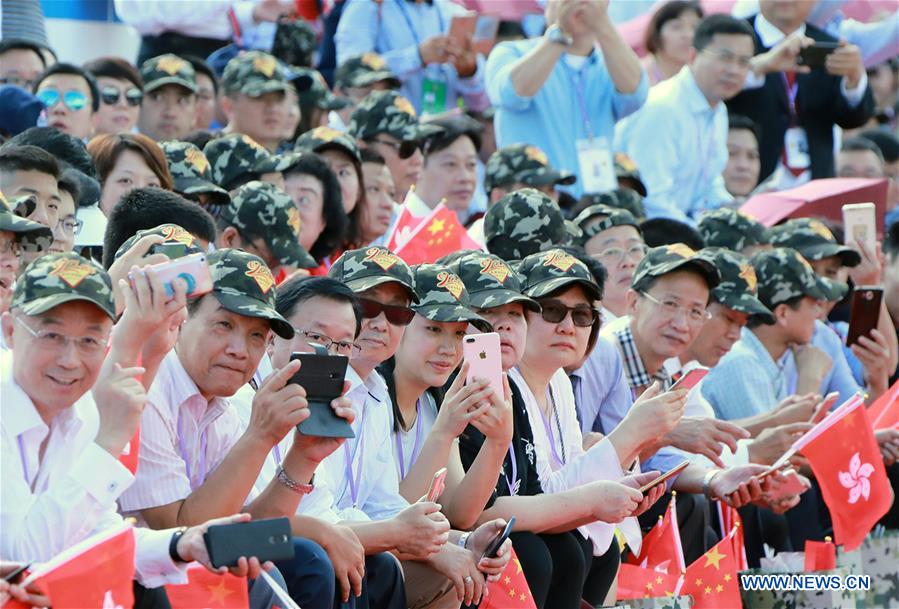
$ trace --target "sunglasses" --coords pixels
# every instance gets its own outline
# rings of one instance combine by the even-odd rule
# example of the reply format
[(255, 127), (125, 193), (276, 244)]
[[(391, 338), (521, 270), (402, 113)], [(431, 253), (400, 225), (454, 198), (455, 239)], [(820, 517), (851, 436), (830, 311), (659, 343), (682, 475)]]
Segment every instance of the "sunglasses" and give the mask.
[(75, 112), (85, 107), (88, 102), (86, 95), (80, 91), (74, 90), (70, 90), (62, 94), (56, 89), (48, 88), (40, 91), (35, 94), (38, 99), (49, 109), (55, 106), (62, 101), (69, 110)]
[(599, 311), (591, 306), (584, 304), (577, 305), (573, 307), (569, 307), (557, 300), (545, 300), (540, 302), (541, 306), (541, 315), (544, 321), (551, 323), (560, 323), (571, 313), (572, 321), (575, 326), (580, 327), (591, 327), (598, 319)]
[(388, 322), (394, 325), (405, 326), (411, 323), (416, 313), (411, 308), (397, 305), (388, 305), (372, 300), (361, 298), (359, 300), (361, 305), (363, 318), (370, 319), (378, 317), (383, 312)]
[(132, 107), (138, 107), (142, 102), (143, 94), (140, 89), (133, 87), (121, 92), (113, 86), (107, 86), (102, 89), (100, 93), (102, 102), (107, 105), (116, 105), (123, 94), (128, 105)]
[(421, 148), (420, 142), (412, 140), (404, 140), (401, 142), (393, 142), (376, 138), (371, 141), (390, 147), (395, 150), (400, 159), (409, 159), (415, 152)]

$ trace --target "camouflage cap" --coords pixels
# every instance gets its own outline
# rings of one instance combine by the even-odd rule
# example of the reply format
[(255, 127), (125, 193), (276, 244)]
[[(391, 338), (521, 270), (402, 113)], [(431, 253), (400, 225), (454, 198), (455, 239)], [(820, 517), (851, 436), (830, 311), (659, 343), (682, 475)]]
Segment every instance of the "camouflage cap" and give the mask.
[(722, 280), (712, 291), (712, 296), (714, 300), (729, 308), (756, 318), (767, 324), (773, 324), (775, 320), (771, 311), (758, 300), (757, 293), (757, 279), (755, 271), (748, 258), (739, 253), (721, 247), (712, 247), (701, 250), (699, 254), (708, 259), (717, 267)]
[(324, 110), (340, 110), (353, 104), (352, 100), (334, 95), (329, 88), (327, 83), (321, 73), (314, 69), (302, 67), (291, 67), (287, 73), (287, 79), (295, 86), (302, 107), (314, 107)]
[(143, 89), (145, 94), (149, 93), (163, 86), (172, 84), (181, 86), (193, 93), (197, 92), (197, 87), (195, 70), (189, 62), (173, 54), (165, 54), (146, 60), (141, 66), (140, 73), (144, 83)]
[(329, 149), (336, 149), (344, 152), (358, 161), (361, 161), (361, 155), (354, 139), (347, 134), (336, 130), (327, 126), (320, 126), (302, 134), (296, 139), (294, 149), (302, 151), (320, 152)]
[(839, 302), (845, 297), (849, 290), (849, 286), (847, 283), (830, 279), (826, 277), (819, 277), (820, 280), (825, 288), (825, 299), (829, 302)]
[(709, 260), (683, 243), (670, 244), (649, 249), (647, 253), (636, 267), (632, 280), (631, 288), (638, 292), (644, 289), (652, 278), (662, 276), (686, 268), (692, 269), (700, 273), (706, 281), (710, 289), (714, 289), (720, 282), (720, 274), (716, 266)]
[(420, 125), (414, 107), (410, 101), (395, 91), (373, 91), (365, 97), (352, 113), (347, 131), (350, 135), (358, 140), (366, 140), (384, 132), (402, 141), (420, 140), (440, 132), (442, 128), (435, 125)]
[(272, 55), (259, 51), (248, 51), (233, 58), (227, 63), (222, 76), (222, 87), (225, 94), (243, 93), (251, 97), (258, 97), (267, 93), (287, 90), (288, 84), (285, 71), (280, 62)]
[(522, 293), (521, 283), (516, 271), (498, 256), (481, 252), (473, 251), (462, 256), (448, 267), (462, 279), (470, 297), (471, 306), (479, 308), (492, 308), (513, 303), (521, 303), (526, 309), (539, 312), (540, 306), (533, 300)]
[(642, 196), (638, 193), (630, 189), (624, 188), (616, 188), (615, 190), (602, 193), (590, 193), (582, 196), (579, 203), (582, 205), (603, 205), (614, 208), (628, 211), (639, 221), (646, 219), (646, 214)]
[(551, 166), (545, 153), (535, 146), (526, 144), (517, 144), (501, 148), (492, 154), (486, 163), (484, 183), (487, 194), (494, 188), (506, 186), (516, 183), (521, 183), (531, 186), (541, 186), (553, 184), (569, 185), (575, 183), (577, 179), (575, 175), (568, 172), (556, 170)]
[(0, 191), (0, 231), (7, 231), (17, 234), (17, 239), (22, 235), (28, 233), (34, 236), (40, 236), (52, 239), (52, 230), (44, 225), (21, 216), (17, 215), (13, 210), (17, 210), (21, 206), (26, 206), (29, 199), (34, 200), (33, 195), (20, 196), (10, 201)]
[(446, 266), (435, 264), (420, 264), (412, 267), (416, 289), (420, 296), (420, 301), (412, 306), (416, 313), (430, 320), (442, 322), (468, 322), (488, 332), (492, 329), (488, 321), (472, 311), (469, 295), (462, 280)]
[(580, 285), (592, 300), (599, 300), (601, 296), (601, 291), (587, 266), (570, 254), (560, 249), (551, 249), (546, 251), (535, 253), (527, 256), (519, 263), (518, 272), (523, 278), (522, 292), (531, 298), (541, 298), (558, 290), (573, 285)]
[(207, 158), (199, 148), (192, 143), (174, 140), (158, 143), (166, 156), (170, 172), (173, 178), (175, 192), (187, 195), (200, 194), (208, 194), (213, 198), (215, 203), (222, 203), (227, 204), (230, 200), (230, 196), (227, 191), (214, 183), (211, 166)]
[(568, 244), (569, 238), (562, 214), (555, 202), (544, 194), (532, 188), (525, 188), (507, 194), (489, 208), (484, 218), (484, 235), (488, 251), (506, 260), (521, 259), (528, 255), (554, 246)]
[(349, 58), (337, 67), (335, 74), (335, 84), (341, 88), (354, 87), (365, 87), (382, 82), (392, 89), (397, 89), (401, 87), (401, 81), (390, 69), (385, 60), (375, 52), (368, 52)]
[(267, 319), (272, 330), (282, 338), (291, 339), (295, 333), (289, 322), (277, 312), (275, 281), (270, 269), (259, 257), (238, 249), (227, 248), (218, 250), (208, 255), (207, 260), (213, 280), (213, 293), (223, 308), (239, 315)]
[(639, 223), (633, 215), (626, 210), (610, 207), (606, 205), (590, 205), (578, 214), (573, 221), (581, 231), (581, 235), (577, 242), (582, 246), (596, 235), (614, 226), (633, 226), (641, 235), (642, 233)]
[(776, 247), (788, 247), (799, 251), (808, 261), (815, 261), (834, 256), (839, 256), (842, 266), (851, 267), (857, 266), (861, 261), (861, 256), (856, 250), (838, 243), (831, 231), (819, 220), (812, 218), (795, 218), (771, 229), (771, 243)]
[(764, 245), (770, 244), (770, 232), (763, 224), (741, 211), (726, 207), (723, 207), (706, 213), (698, 220), (697, 229), (706, 244), (711, 247), (718, 247), (727, 248), (739, 252), (750, 246)]
[(318, 267), (317, 261), (306, 252), (299, 241), (301, 222), (300, 214), (290, 195), (270, 183), (257, 181), (251, 181), (239, 187), (235, 192), (230, 204), (222, 211), (221, 218), (224, 222), (235, 227), (244, 239), (262, 239), (267, 245), (273, 256), (283, 265), (294, 266), (307, 269)]
[(98, 307), (112, 319), (116, 318), (111, 278), (105, 270), (93, 261), (82, 257), (72, 252), (46, 254), (34, 260), (17, 280), (10, 305), (10, 309), (19, 309), (28, 316), (41, 314), (57, 306), (68, 302), (80, 300), (90, 302)]
[(212, 176), (214, 182), (226, 190), (232, 190), (232, 186), (248, 174), (258, 178), (261, 174), (277, 171), (278, 161), (272, 157), (267, 150), (247, 135), (235, 133), (211, 140), (206, 145), (203, 151), (211, 166)]
[(643, 197), (647, 196), (647, 190), (645, 185), (642, 180), (639, 170), (633, 160), (623, 152), (616, 152), (614, 156), (614, 166), (616, 179), (633, 180), (638, 193)]
[(794, 298), (808, 296), (817, 300), (826, 300), (831, 287), (815, 274), (811, 266), (805, 258), (794, 249), (781, 247), (756, 253), (751, 259), (757, 275), (759, 299), (772, 311), (776, 306)]
[(372, 246), (364, 248), (345, 251), (332, 265), (327, 275), (342, 282), (355, 292), (362, 292), (380, 285), (391, 282), (395, 282), (407, 290), (412, 301), (419, 302), (419, 296), (416, 290), (412, 271), (406, 262), (388, 249), (378, 246)]
[(184, 251), (183, 255), (202, 252), (201, 244), (195, 236), (179, 225), (171, 223), (165, 223), (153, 228), (141, 230), (134, 235), (128, 238), (118, 249), (115, 253), (114, 259), (118, 259), (134, 246), (135, 243), (142, 238), (149, 235), (157, 235), (163, 238), (163, 245), (178, 244), (184, 246)]

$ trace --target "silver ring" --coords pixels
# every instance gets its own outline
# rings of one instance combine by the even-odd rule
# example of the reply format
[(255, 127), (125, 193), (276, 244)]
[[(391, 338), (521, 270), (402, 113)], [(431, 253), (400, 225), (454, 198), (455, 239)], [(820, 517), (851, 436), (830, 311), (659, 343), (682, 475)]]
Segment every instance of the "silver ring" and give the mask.
[(464, 578), (464, 582), (467, 583), (473, 583), (473, 580), (471, 576), (465, 576)]

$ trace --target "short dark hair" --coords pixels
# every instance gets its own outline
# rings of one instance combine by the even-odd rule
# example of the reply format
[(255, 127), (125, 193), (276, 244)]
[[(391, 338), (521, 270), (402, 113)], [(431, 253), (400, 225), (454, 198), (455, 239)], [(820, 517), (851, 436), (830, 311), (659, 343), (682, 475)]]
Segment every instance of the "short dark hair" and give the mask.
[(884, 160), (884, 156), (879, 147), (871, 140), (861, 136), (847, 139), (842, 141), (840, 149), (840, 152), (861, 152), (868, 151), (874, 153), (883, 164)]
[[(779, 305), (784, 304), (794, 311), (798, 309), (805, 297), (805, 295), (799, 295), (773, 305), (766, 302), (762, 303), (772, 311)], [(753, 315), (748, 318), (747, 325), (747, 329), (753, 329), (760, 326), (765, 325), (764, 318), (763, 316)]]
[(109, 215), (104, 237), (103, 256), (103, 266), (108, 269), (114, 261), (115, 254), (124, 242), (141, 230), (153, 228), (165, 222), (177, 224), (192, 234), (211, 243), (215, 243), (216, 235), (215, 223), (211, 215), (196, 203), (192, 202), (173, 192), (153, 187), (133, 189), (123, 196), (115, 205)]
[(899, 139), (895, 134), (883, 129), (871, 129), (862, 132), (857, 136), (871, 141), (879, 148), (886, 163), (892, 163), (899, 160)]
[(728, 130), (747, 130), (752, 132), (755, 137), (757, 142), (760, 140), (760, 134), (758, 125), (750, 118), (741, 114), (728, 114)]
[(372, 163), (382, 165), (386, 165), (386, 159), (372, 147), (367, 147), (360, 150), (361, 159), (361, 163)]
[(0, 41), (0, 55), (13, 50), (26, 50), (34, 52), (39, 58), (43, 66), (46, 67), (46, 63), (43, 54), (43, 48), (39, 45), (30, 41), (22, 39), (11, 38)]
[(640, 226), (645, 244), (650, 248), (678, 243), (683, 243), (695, 250), (702, 249), (705, 245), (704, 240), (695, 228), (683, 222), (668, 218), (652, 218), (642, 222)]
[(49, 77), (58, 74), (65, 74), (79, 76), (85, 80), (91, 93), (91, 102), (92, 112), (95, 113), (99, 110), (100, 102), (99, 88), (93, 75), (85, 69), (70, 63), (57, 63), (47, 68), (38, 78), (33, 86), (32, 92), (37, 93), (42, 82)]
[(716, 34), (733, 35), (745, 35), (754, 41), (754, 33), (752, 29), (745, 20), (735, 18), (727, 14), (713, 14), (703, 19), (698, 25), (693, 37), (693, 47), (701, 52), (712, 40)]
[(219, 82), (215, 73), (208, 63), (205, 60), (198, 56), (190, 54), (182, 54), (180, 57), (187, 61), (194, 69), (197, 74), (203, 74), (210, 78), (212, 82), (215, 94), (218, 95), (219, 89)]
[(319, 180), (323, 187), (323, 213), (326, 227), (310, 249), (309, 254), (319, 261), (332, 254), (344, 244), (348, 227), (348, 219), (343, 207), (340, 184), (336, 176), (325, 161), (315, 153), (302, 153), (290, 167), (284, 171), (285, 179), (294, 174), (303, 174), (312, 176)]
[(79, 205), (79, 201), (81, 197), (81, 181), (79, 176), (80, 172), (72, 167), (67, 167), (62, 173), (58, 179), (58, 190), (67, 192), (72, 198), (77, 209)]
[(704, 13), (702, 9), (696, 1), (679, 0), (673, 0), (662, 5), (652, 16), (646, 27), (644, 35), (644, 46), (649, 53), (655, 53), (661, 49), (661, 31), (664, 25), (668, 22), (677, 19), (686, 12), (694, 12), (700, 19), (704, 17)]
[(202, 151), (209, 142), (216, 139), (216, 135), (209, 131), (205, 130), (196, 130), (179, 139), (182, 141), (191, 143), (198, 147)]
[(301, 303), (316, 297), (329, 299), (341, 303), (347, 303), (352, 306), (356, 324), (353, 338), (358, 337), (361, 328), (362, 314), (361, 305), (355, 293), (343, 283), (335, 279), (325, 276), (320, 277), (297, 277), (283, 283), (277, 288), (276, 311), (286, 319), (291, 317)]
[(139, 72), (135, 66), (120, 57), (107, 56), (98, 58), (83, 64), (83, 68), (90, 72), (96, 78), (102, 77), (128, 81), (137, 88), (143, 90), (143, 80)]
[(60, 167), (55, 157), (45, 150), (36, 146), (15, 144), (11, 141), (0, 147), (0, 172), (4, 173), (18, 171), (35, 171), (51, 175), (58, 180), (60, 173)]
[(890, 261), (894, 260), (899, 254), (899, 222), (895, 222), (888, 227), (884, 240), (882, 243), (882, 248), (885, 254)]
[(78, 138), (52, 127), (32, 127), (17, 135), (9, 141), (6, 145), (24, 145), (35, 146), (50, 153), (61, 163), (72, 167), (92, 178), (96, 178), (96, 168), (93, 160), (84, 143)]
[(481, 149), (483, 127), (480, 122), (465, 115), (458, 115), (426, 122), (426, 124), (440, 127), (444, 130), (425, 141), (424, 150), (425, 158), (450, 146), (461, 137), (467, 136), (472, 142), (477, 152)]

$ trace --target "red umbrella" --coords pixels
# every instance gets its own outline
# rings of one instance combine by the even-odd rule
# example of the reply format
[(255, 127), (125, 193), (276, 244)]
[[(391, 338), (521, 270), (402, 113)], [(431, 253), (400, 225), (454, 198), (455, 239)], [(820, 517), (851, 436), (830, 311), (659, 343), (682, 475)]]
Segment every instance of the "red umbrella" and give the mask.
[(757, 219), (766, 226), (772, 226), (788, 218), (801, 217), (824, 217), (842, 224), (842, 213), (841, 208), (843, 204), (873, 202), (875, 206), (878, 232), (883, 233), (888, 185), (887, 179), (841, 178), (816, 179), (794, 189), (759, 194), (752, 197), (740, 207), (741, 211)]

